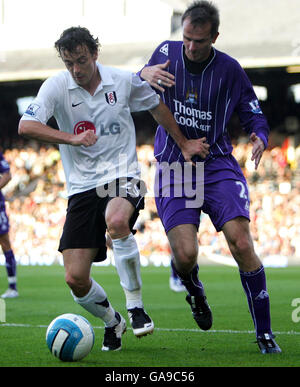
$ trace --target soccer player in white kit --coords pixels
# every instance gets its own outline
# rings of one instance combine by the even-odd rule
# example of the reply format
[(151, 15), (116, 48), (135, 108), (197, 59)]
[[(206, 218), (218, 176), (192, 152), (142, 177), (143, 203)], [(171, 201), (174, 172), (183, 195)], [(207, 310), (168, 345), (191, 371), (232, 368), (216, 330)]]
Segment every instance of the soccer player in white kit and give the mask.
[[(208, 146), (197, 140), (187, 140), (181, 133), (170, 111), (148, 84), (132, 73), (104, 66), (98, 62), (98, 39), (94, 38), (85, 27), (71, 27), (63, 32), (55, 46), (67, 69), (50, 78), (43, 83), (36, 98), (30, 105), (19, 122), (19, 134), (42, 141), (59, 144), (61, 156), (66, 178), (69, 199), (66, 219), (59, 248), (63, 255), (66, 281), (76, 302), (95, 316), (99, 317), (106, 323), (102, 350), (107, 351), (121, 349), (121, 338), (126, 329), (125, 319), (113, 309), (103, 288), (89, 276), (93, 261), (103, 261), (106, 257), (105, 231), (107, 230), (111, 238), (116, 266), (126, 298), (126, 306), (134, 334), (139, 337), (152, 333), (154, 329), (154, 323), (145, 311), (142, 299), (139, 252), (132, 230), (140, 209), (143, 208), (144, 191), (137, 161), (135, 128), (130, 112), (149, 110), (158, 123), (168, 130), (181, 146), (187, 161), (195, 154), (206, 156)], [(59, 131), (46, 124), (52, 116), (57, 120)]]

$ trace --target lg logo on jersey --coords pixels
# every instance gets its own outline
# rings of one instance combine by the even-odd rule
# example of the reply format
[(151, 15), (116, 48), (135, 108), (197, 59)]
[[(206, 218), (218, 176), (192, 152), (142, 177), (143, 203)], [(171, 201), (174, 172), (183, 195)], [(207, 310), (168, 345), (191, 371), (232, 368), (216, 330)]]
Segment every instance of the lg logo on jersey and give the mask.
[[(120, 134), (120, 124), (117, 122), (113, 122), (107, 127), (104, 126), (104, 124), (100, 124), (100, 135), (103, 136)], [(89, 130), (93, 130), (94, 133), (96, 133), (96, 129), (93, 123), (88, 121), (80, 121), (75, 125), (74, 130), (74, 135), (78, 135), (83, 132)]]
[(96, 133), (96, 129), (93, 123), (88, 121), (81, 121), (77, 123), (74, 128), (74, 134), (77, 135), (82, 134), (80, 133), (84, 132), (88, 130), (92, 130), (95, 134)]
[(120, 134), (120, 124), (116, 122), (117, 123), (113, 123), (107, 128), (106, 129), (102, 123), (100, 126), (100, 132), (101, 136), (106, 136), (111, 134), (112, 135)]

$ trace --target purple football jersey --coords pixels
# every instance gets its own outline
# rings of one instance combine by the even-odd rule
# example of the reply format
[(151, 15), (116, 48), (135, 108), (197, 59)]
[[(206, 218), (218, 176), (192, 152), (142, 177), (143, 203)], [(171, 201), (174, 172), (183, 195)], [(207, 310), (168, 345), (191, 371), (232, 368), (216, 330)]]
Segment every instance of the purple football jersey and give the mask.
[[(192, 159), (196, 162), (204, 162), (204, 178), (206, 184), (226, 179), (245, 179), (236, 160), (231, 154), (233, 148), (227, 130), (227, 125), (233, 113), (237, 112), (242, 126), (248, 134), (255, 132), (267, 146), (269, 131), (268, 123), (261, 110), (253, 88), (245, 72), (236, 60), (225, 54), (213, 48), (213, 55), (201, 74), (195, 75), (188, 72), (185, 65), (183, 51), (184, 47), (182, 41), (164, 41), (157, 48), (148, 62), (148, 66), (165, 63), (168, 58), (172, 62), (166, 70), (175, 76), (176, 85), (171, 88), (166, 88), (165, 92), (161, 94), (162, 99), (171, 111), (182, 132), (188, 139), (192, 139), (205, 137), (210, 146), (210, 152), (205, 161), (198, 156)], [(184, 161), (180, 148), (162, 126), (158, 126), (155, 138), (154, 151), (156, 159), (160, 162), (165, 161), (169, 163), (178, 162), (183, 163)]]

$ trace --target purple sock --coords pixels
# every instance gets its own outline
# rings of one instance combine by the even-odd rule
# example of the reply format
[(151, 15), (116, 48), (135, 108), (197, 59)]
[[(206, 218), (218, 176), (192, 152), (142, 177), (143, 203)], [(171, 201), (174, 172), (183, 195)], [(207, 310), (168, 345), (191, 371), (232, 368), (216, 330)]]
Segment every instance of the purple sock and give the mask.
[(198, 276), (198, 272), (199, 268), (198, 264), (195, 266), (190, 274), (184, 276), (177, 271), (172, 260), (171, 259), (171, 263), (172, 269), (177, 275), (181, 280), (182, 283), (186, 288), (190, 296), (203, 296), (205, 295), (204, 288), (202, 283), (199, 279)]
[(246, 294), (250, 312), (251, 314), (256, 331), (256, 335), (260, 336), (265, 333), (272, 334), (271, 326), (270, 311), (269, 296), (267, 291), (266, 282), (265, 272), (263, 266), (253, 272), (242, 272), (240, 269), (240, 274), (242, 285)]
[(12, 289), (16, 290), (16, 262), (13, 251), (11, 250), (4, 252), (5, 257), (6, 261), (6, 268), (8, 277), (9, 287)]

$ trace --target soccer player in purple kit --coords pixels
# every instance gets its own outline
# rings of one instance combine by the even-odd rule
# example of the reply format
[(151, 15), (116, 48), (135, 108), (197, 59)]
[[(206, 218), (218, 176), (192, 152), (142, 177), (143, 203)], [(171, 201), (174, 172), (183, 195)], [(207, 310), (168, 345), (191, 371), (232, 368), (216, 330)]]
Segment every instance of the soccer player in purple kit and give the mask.
[(16, 262), (14, 254), (11, 245), (9, 235), (9, 220), (6, 211), (5, 203), (5, 199), (1, 191), (2, 188), (11, 180), (11, 176), (10, 169), (9, 165), (3, 156), (0, 151), (0, 244), (2, 248), (3, 253), (5, 257), (5, 263), (7, 272), (9, 288), (0, 296), (3, 298), (14, 298), (18, 297), (17, 285), (16, 266)]
[[(204, 330), (210, 329), (213, 321), (211, 310), (207, 301), (203, 285), (198, 276), (199, 267), (197, 263), (198, 249), (197, 232), (199, 227), (201, 210), (208, 214), (217, 231), (223, 231), (231, 252), (238, 265), (242, 285), (244, 289), (255, 328), (258, 346), (262, 354), (282, 352), (275, 341), (271, 326), (269, 296), (267, 291), (264, 267), (255, 252), (249, 226), (249, 194), (246, 180), (237, 162), (231, 153), (233, 149), (227, 129), (227, 124), (233, 112), (237, 112), (241, 123), (253, 146), (252, 157), (256, 169), (268, 142), (269, 127), (260, 107), (252, 86), (246, 74), (236, 60), (224, 53), (216, 50), (213, 46), (219, 34), (219, 10), (209, 1), (196, 1), (188, 7), (182, 17), (183, 41), (164, 41), (157, 47), (148, 63), (140, 72), (140, 77), (148, 82), (159, 91), (163, 100), (172, 112), (183, 134), (189, 139), (202, 138), (209, 146), (209, 153), (204, 159), (195, 154), (193, 158), (193, 184), (197, 184), (196, 177), (197, 166), (204, 164), (204, 199), (202, 205), (191, 208), (187, 204), (187, 197), (163, 194), (164, 183), (160, 180), (156, 180), (157, 188), (156, 205), (172, 250), (172, 266), (181, 279), (188, 292), (186, 300), (190, 304), (193, 316), (199, 327)], [(185, 160), (179, 145), (162, 126), (158, 126), (155, 138), (154, 152), (159, 165), (177, 163), (183, 164)]]

